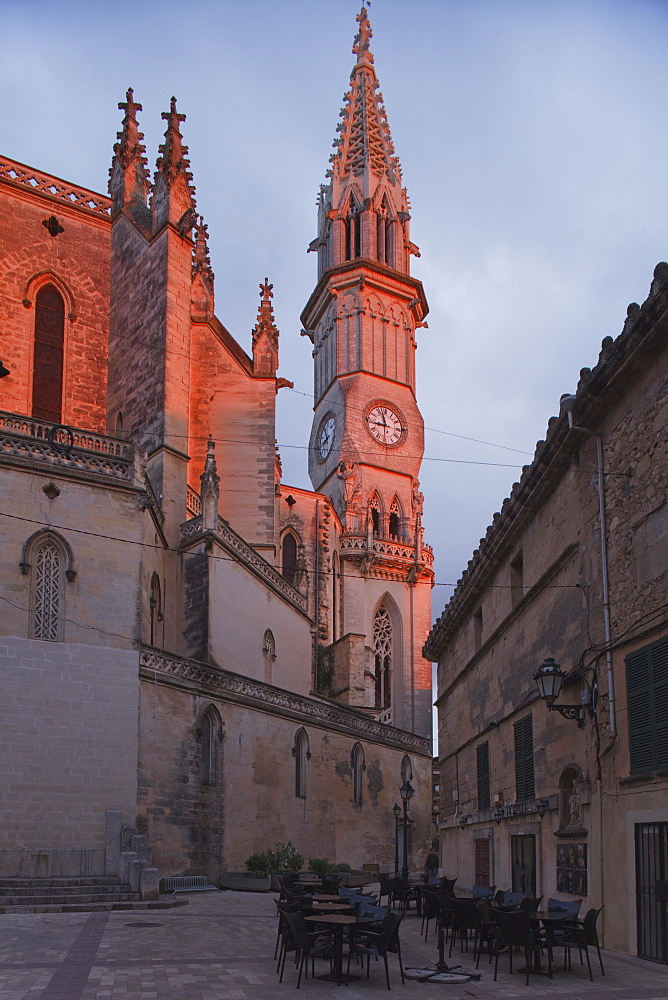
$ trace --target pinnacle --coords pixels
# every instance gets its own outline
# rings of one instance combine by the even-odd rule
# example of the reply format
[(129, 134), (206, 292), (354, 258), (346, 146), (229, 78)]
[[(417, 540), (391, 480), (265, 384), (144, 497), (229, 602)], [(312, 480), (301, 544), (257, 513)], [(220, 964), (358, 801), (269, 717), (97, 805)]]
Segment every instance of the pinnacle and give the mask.
[(132, 88), (128, 88), (126, 95), (126, 102), (118, 102), (118, 108), (125, 112), (122, 124), (122, 130), (117, 133), (117, 141), (113, 148), (115, 157), (124, 171), (133, 165), (136, 165), (139, 186), (144, 188), (143, 194), (145, 198), (149, 188), (149, 179), (145, 154), (145, 148), (143, 144), (144, 134), (139, 131), (136, 112), (143, 110), (141, 104), (134, 101), (134, 92)]
[(156, 162), (157, 169), (163, 176), (168, 186), (171, 186), (177, 176), (183, 174), (189, 189), (194, 205), (194, 189), (191, 185), (192, 175), (189, 171), (190, 163), (187, 158), (188, 147), (183, 144), (180, 129), (180, 123), (186, 120), (186, 115), (178, 113), (176, 107), (176, 98), (172, 96), (169, 112), (163, 112), (161, 117), (168, 123), (164, 142), (159, 148), (160, 155)]
[(279, 333), (275, 323), (271, 299), (273, 298), (273, 284), (268, 283), (268, 278), (265, 277), (264, 282), (259, 285), (261, 299), (256, 322), (253, 332), (253, 344), (254, 348), (263, 335), (267, 337), (274, 349), (277, 349)]

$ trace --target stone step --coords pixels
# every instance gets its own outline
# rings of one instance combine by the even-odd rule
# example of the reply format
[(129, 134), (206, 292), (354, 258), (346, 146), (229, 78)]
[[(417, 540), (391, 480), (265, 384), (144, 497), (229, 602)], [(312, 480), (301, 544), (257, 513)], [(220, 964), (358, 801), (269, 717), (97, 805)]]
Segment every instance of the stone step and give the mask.
[(129, 891), (100, 893), (78, 893), (69, 895), (58, 892), (43, 894), (8, 895), (0, 894), (0, 905), (6, 906), (27, 905), (87, 905), (91, 903), (97, 903), (131, 901), (140, 901), (142, 896), (138, 893), (133, 893)]
[(100, 912), (158, 910), (169, 909), (179, 906), (188, 905), (188, 900), (180, 899), (170, 900), (149, 901), (109, 902), (102, 903), (78, 904), (71, 903), (59, 905), (48, 904), (32, 905), (21, 904), (14, 906), (7, 906), (0, 902), (0, 914), (36, 913), (81, 912)]
[(60, 888), (71, 887), (76, 891), (78, 887), (99, 886), (106, 886), (117, 887), (121, 885), (119, 876), (111, 875), (107, 876), (85, 876), (54, 878), (34, 878), (0, 877), (0, 892), (5, 888), (19, 889), (24, 887), (29, 888), (35, 887), (41, 890), (49, 888)]
[(68, 884), (58, 885), (44, 885), (34, 882), (29, 885), (15, 886), (0, 885), (0, 899), (9, 896), (25, 896), (48, 895), (54, 894), (59, 896), (68, 895), (79, 895), (125, 893), (130, 891), (130, 886), (119, 882), (112, 884), (98, 884), (90, 882), (74, 886)]

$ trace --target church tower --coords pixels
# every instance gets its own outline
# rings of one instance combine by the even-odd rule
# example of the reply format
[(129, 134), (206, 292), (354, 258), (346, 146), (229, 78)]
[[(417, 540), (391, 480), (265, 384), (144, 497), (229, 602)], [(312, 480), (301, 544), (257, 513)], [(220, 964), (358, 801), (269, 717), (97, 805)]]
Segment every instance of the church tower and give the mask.
[(349, 636), (364, 637), (366, 652), (365, 680), (349, 677), (347, 703), (374, 710), (378, 719), (424, 735), (431, 734), (431, 667), (420, 653), (431, 622), (432, 551), (423, 543), (422, 502), (418, 479), (423, 450), (423, 421), (415, 398), (415, 328), (423, 327), (428, 308), (421, 282), (410, 276), (410, 257), (419, 253), (409, 236), (410, 210), (370, 49), (371, 29), (366, 9), (362, 6), (353, 52), (356, 56), (326, 183), (319, 194), (318, 235), (309, 249), (318, 253), (318, 283), (301, 317), (304, 328), (313, 345), (315, 406), (309, 449), (309, 472), (314, 488), (330, 497), (343, 526), (334, 560), (337, 592), (332, 603), (331, 635), (335, 650)]

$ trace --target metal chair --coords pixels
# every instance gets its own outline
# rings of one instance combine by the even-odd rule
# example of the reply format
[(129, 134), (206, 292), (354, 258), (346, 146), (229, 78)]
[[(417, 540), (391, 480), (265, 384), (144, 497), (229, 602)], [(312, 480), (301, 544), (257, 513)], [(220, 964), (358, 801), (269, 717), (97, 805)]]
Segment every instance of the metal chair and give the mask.
[(571, 950), (576, 947), (579, 951), (581, 964), (583, 964), (582, 955), (583, 950), (587, 960), (590, 982), (593, 978), (589, 955), (588, 946), (596, 947), (602, 975), (605, 975), (602, 960), (596, 926), (597, 919), (603, 907), (596, 909), (592, 908), (587, 913), (580, 924), (566, 923), (564, 927), (564, 936), (556, 943), (564, 948), (564, 969), (571, 970)]
[[(311, 958), (312, 970), (314, 976), (314, 958), (332, 959), (334, 946), (331, 932), (326, 937), (321, 930), (309, 931), (305, 922), (303, 912), (296, 910), (283, 911), (283, 916), (289, 928), (291, 940), (297, 953), (298, 965), (298, 977), (296, 989), (299, 989), (304, 968), (306, 965), (306, 974), (304, 978), (308, 978), (308, 959)], [(279, 982), (282, 982), (287, 950), (293, 950), (287, 947), (283, 952), (283, 959), (280, 972)]]
[(472, 900), (459, 900), (451, 897), (448, 901), (453, 913), (453, 918), (449, 956), (451, 956), (455, 938), (460, 937), (460, 950), (464, 952), (464, 943), (468, 951), (469, 932), (473, 931), (476, 939), (480, 920), (480, 915), (477, 904)]
[[(524, 949), (526, 966), (526, 985), (529, 985), (529, 976), (534, 954), (540, 953), (542, 942), (539, 934), (531, 925), (531, 917), (529, 913), (521, 910), (509, 912), (493, 908), (493, 913), (499, 928), (496, 939), (495, 948), (495, 961), (494, 982), (497, 978), (498, 962), (500, 951), (507, 947), (509, 958), (509, 968), (512, 975), (513, 947), (520, 947)], [(548, 976), (552, 979), (552, 948), (547, 940), (548, 962)]]
[(362, 959), (366, 954), (367, 962), (367, 978), (369, 978), (370, 970), (370, 956), (378, 957), (382, 956), (384, 960), (387, 988), (391, 989), (389, 976), (388, 959), (388, 953), (396, 953), (398, 958), (402, 984), (405, 982), (399, 937), (399, 928), (403, 916), (389, 910), (383, 922), (382, 929), (378, 932), (366, 932), (363, 938), (352, 941), (349, 951), (347, 971), (349, 972), (351, 959), (353, 954)]

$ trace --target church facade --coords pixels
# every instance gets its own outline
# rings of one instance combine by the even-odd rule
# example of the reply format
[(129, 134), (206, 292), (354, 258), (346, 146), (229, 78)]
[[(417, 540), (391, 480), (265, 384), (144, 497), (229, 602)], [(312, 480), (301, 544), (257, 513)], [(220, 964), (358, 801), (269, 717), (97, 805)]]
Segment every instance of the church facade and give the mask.
[(0, 309), (3, 321), (0, 433), (2, 504), (0, 515), (0, 651), (4, 697), (1, 875), (117, 874), (121, 848), (157, 865), (163, 875), (240, 869), (248, 855), (289, 839), (307, 856), (394, 867), (392, 808), (406, 779), (412, 782), (410, 847), (419, 866), (431, 838), (431, 667), (420, 652), (429, 628), (433, 555), (423, 539), (419, 478), (423, 434), (415, 387), (415, 335), (428, 311), (421, 283), (410, 276), (409, 210), (370, 51), (371, 28), (363, 7), (339, 143), (328, 182), (321, 188), (317, 239), (318, 281), (301, 319), (313, 346), (316, 405), (308, 452), (313, 492), (283, 484), (275, 434), (279, 334), (272, 311), (273, 286), (264, 279), (249, 354), (215, 316), (207, 229), (197, 209), (177, 101), (172, 99), (153, 179), (149, 177), (134, 93), (127, 91), (106, 197), (6, 158), (0, 158)]

